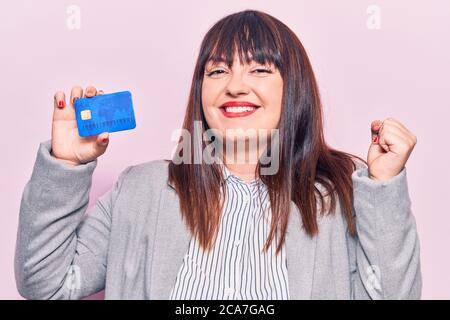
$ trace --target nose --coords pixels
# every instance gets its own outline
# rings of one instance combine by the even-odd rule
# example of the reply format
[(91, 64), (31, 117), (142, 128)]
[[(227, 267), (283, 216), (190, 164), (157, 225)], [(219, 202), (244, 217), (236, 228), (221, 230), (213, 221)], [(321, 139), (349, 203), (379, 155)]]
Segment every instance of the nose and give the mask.
[(229, 95), (234, 96), (245, 95), (249, 93), (249, 89), (248, 87), (243, 80), (243, 76), (242, 75), (238, 73), (234, 73), (231, 77), (226, 87), (226, 93)]

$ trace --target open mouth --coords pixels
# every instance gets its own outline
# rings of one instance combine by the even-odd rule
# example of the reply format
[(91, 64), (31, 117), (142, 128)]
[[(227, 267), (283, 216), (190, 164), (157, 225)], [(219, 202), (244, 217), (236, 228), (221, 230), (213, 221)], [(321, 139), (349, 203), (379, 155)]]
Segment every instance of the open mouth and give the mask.
[(261, 108), (258, 106), (222, 106), (220, 108), (224, 116), (231, 118), (238, 117), (243, 117), (248, 116), (254, 113), (257, 109)]

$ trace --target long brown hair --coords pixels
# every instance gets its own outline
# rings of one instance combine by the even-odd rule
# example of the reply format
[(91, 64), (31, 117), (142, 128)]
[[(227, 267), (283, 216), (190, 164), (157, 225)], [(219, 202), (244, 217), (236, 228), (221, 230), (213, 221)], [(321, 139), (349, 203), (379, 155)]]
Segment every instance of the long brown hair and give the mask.
[[(279, 169), (275, 175), (260, 175), (261, 163), (257, 167), (258, 175), (268, 188), (272, 214), (272, 222), (269, 235), (264, 247), (266, 251), (275, 236), (279, 234), (276, 253), (278, 254), (284, 241), (290, 212), (291, 201), (298, 207), (305, 232), (312, 237), (319, 232), (317, 220), (318, 208), (317, 197), (320, 198), (321, 215), (335, 211), (337, 195), (351, 235), (356, 233), (352, 211), (353, 193), (351, 174), (356, 168), (354, 160), (358, 159), (367, 165), (365, 159), (328, 147), (324, 139), (322, 106), (315, 77), (306, 52), (297, 36), (282, 22), (264, 12), (253, 10), (246, 10), (226, 16), (212, 26), (203, 39), (194, 72), (183, 128), (193, 133), (195, 121), (201, 121), (203, 130), (209, 129), (202, 110), (201, 89), (207, 61), (222, 61), (223, 57), (230, 68), (236, 51), (240, 60), (249, 63), (252, 59), (261, 64), (269, 62), (275, 65), (280, 72), (283, 82), (282, 112), (279, 127)], [(195, 164), (192, 153), (190, 163), (175, 164), (172, 160), (169, 164), (169, 181), (174, 187), (179, 197), (182, 217), (203, 249), (210, 249), (214, 243), (217, 235), (223, 203), (220, 193), (222, 189), (222, 173), (218, 164)], [(202, 151), (206, 146), (205, 140), (192, 138), (192, 143), (199, 143)], [(329, 208), (324, 211), (326, 195), (330, 196)], [(322, 184), (327, 194), (322, 194), (316, 183)]]

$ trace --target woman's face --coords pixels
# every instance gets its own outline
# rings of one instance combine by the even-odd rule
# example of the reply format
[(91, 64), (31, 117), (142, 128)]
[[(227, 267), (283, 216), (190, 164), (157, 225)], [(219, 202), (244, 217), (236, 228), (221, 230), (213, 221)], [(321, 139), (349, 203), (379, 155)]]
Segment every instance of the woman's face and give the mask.
[(222, 136), (231, 129), (255, 129), (258, 133), (260, 129), (274, 129), (278, 127), (281, 114), (281, 108), (283, 85), (282, 77), (273, 64), (261, 65), (254, 61), (249, 64), (241, 65), (236, 54), (231, 70), (227, 66), (225, 62), (214, 65), (210, 62), (206, 65), (202, 88), (202, 99), (203, 109), (209, 128), (217, 129)]

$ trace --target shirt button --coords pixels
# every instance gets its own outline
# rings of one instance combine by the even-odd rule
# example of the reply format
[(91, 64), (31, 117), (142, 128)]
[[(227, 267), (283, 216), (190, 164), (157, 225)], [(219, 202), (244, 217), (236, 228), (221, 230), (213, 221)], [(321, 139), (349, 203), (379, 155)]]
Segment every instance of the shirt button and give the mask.
[(242, 242), (240, 239), (238, 240), (237, 240), (234, 242), (235, 246), (239, 246)]

